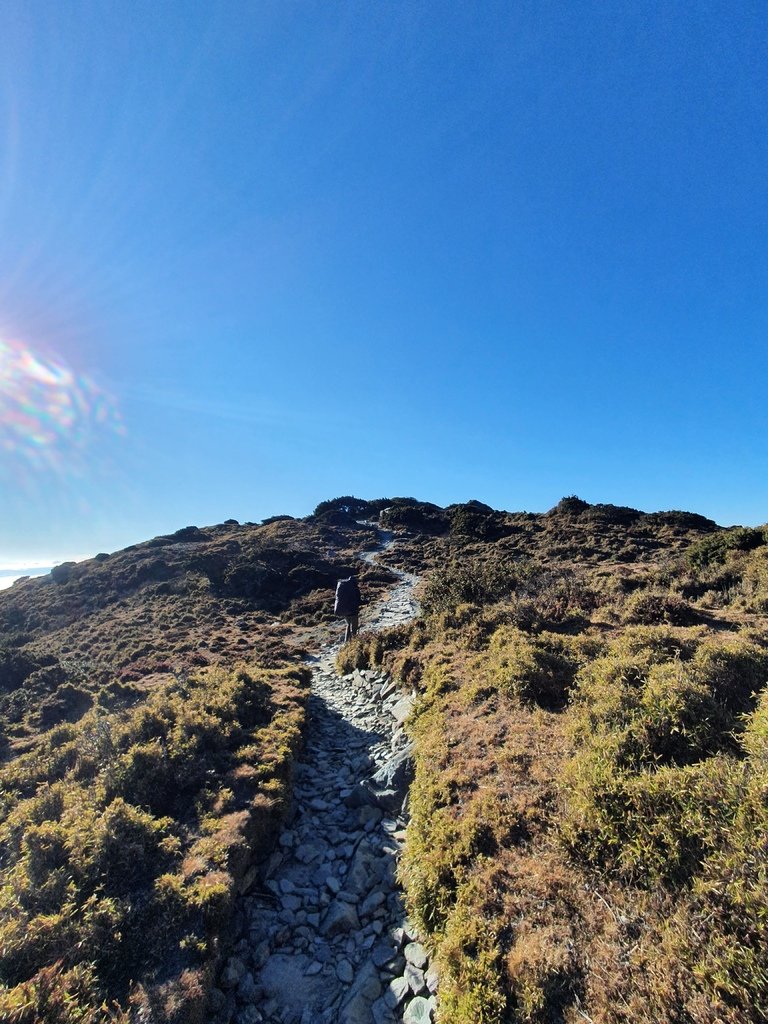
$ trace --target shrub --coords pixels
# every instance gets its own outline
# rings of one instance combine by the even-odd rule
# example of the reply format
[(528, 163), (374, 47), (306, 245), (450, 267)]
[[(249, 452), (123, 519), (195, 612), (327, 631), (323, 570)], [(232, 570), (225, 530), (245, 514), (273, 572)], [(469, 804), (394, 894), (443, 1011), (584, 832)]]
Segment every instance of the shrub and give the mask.
[(86, 965), (80, 965), (68, 970), (57, 964), (40, 970), (29, 980), (12, 989), (0, 989), (0, 1018), (8, 1024), (119, 1024), (130, 1024), (130, 1013), (121, 1010), (116, 1004), (99, 1006), (99, 987), (92, 968)]
[[(743, 772), (735, 737), (746, 729), (746, 712), (755, 708), (755, 692), (764, 688), (768, 675), (768, 656), (763, 648), (741, 638), (699, 641), (693, 632), (675, 654), (669, 643), (673, 635), (667, 630), (639, 631), (615, 643), (610, 653), (579, 670), (570, 730), (579, 748), (570, 765), (566, 785), (570, 800), (563, 831), (571, 850), (590, 862), (613, 866), (630, 876), (683, 884), (697, 872), (705, 856), (721, 842), (739, 806)], [(754, 723), (749, 742), (757, 744), (762, 726)], [(646, 647), (639, 646), (643, 637), (651, 641)]]
[(554, 644), (550, 633), (533, 639), (514, 626), (502, 626), (495, 631), (490, 640), (487, 654), (480, 659), (478, 677), (483, 688), (491, 687), (526, 704), (534, 704), (546, 707), (555, 707), (563, 704), (578, 667), (577, 662), (561, 638), (556, 638)]
[[(301, 722), (301, 688), (308, 680), (307, 670), (263, 672), (241, 666), (231, 671), (213, 669), (160, 688), (140, 706), (118, 717), (92, 710), (79, 725), (59, 726), (41, 738), (36, 748), (13, 762), (0, 775), (3, 796), (0, 853), (4, 869), (0, 891), (0, 973), (8, 988), (0, 992), (1, 1019), (68, 1021), (108, 1024), (113, 1000), (125, 1007), (133, 983), (149, 985), (158, 965), (180, 977), (198, 977), (201, 958), (208, 957), (210, 937), (221, 929), (231, 908), (231, 898), (246, 862), (247, 832), (259, 853), (277, 825)], [(232, 782), (228, 800), (218, 800), (224, 778)], [(187, 878), (185, 856), (196, 866)], [(58, 1017), (60, 1003), (68, 1007), (69, 1016)], [(124, 1020), (118, 1007), (113, 1020)]]
[(589, 503), (575, 495), (571, 495), (562, 498), (557, 505), (550, 510), (548, 514), (561, 514), (573, 516), (577, 516), (584, 512), (591, 507)]
[(756, 529), (740, 527), (730, 529), (721, 531), (713, 535), (703, 538), (692, 545), (685, 554), (688, 565), (695, 570), (701, 570), (711, 565), (724, 563), (729, 552), (734, 551), (749, 551), (766, 544), (766, 528)]
[(478, 502), (471, 502), (453, 506), (448, 509), (451, 534), (457, 536), (475, 540), (490, 541), (498, 539), (506, 535), (514, 529), (508, 526), (505, 514), (495, 511), (491, 508)]
[(446, 512), (438, 506), (428, 503), (416, 502), (411, 499), (395, 499), (380, 511), (379, 521), (382, 526), (388, 529), (402, 529), (429, 535), (438, 535), (446, 532), (449, 527), (449, 520)]
[(422, 603), (425, 611), (429, 613), (450, 610), (461, 604), (483, 605), (496, 602), (513, 593), (526, 569), (518, 563), (502, 559), (490, 562), (482, 562), (478, 560), (454, 560), (430, 574), (424, 591)]
[(367, 516), (370, 510), (370, 505), (368, 501), (348, 495), (332, 499), (326, 500), (319, 503), (314, 510), (313, 515), (317, 517), (324, 516), (330, 513), (334, 513), (352, 517), (356, 519)]
[(768, 552), (764, 548), (755, 551), (744, 566), (739, 583), (741, 593), (744, 598), (744, 602), (748, 610), (763, 614), (768, 613)]
[(626, 602), (623, 615), (624, 621), (631, 624), (648, 625), (666, 624), (680, 626), (692, 625), (699, 620), (699, 616), (688, 603), (677, 595), (669, 592), (650, 590), (643, 590), (633, 594)]

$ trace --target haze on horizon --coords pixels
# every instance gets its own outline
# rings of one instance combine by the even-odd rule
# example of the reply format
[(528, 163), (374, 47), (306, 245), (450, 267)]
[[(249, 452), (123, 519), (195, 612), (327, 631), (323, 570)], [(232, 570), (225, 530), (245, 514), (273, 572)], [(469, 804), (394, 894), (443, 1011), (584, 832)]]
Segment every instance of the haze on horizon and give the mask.
[(43, 0), (8, 0), (0, 15), (0, 569), (58, 561), (121, 547), (187, 525), (308, 513), (322, 499), (339, 495), (412, 495), (442, 504), (476, 498), (502, 509), (545, 511), (566, 494), (645, 509), (686, 509), (728, 524), (768, 521), (766, 376), (768, 371), (768, 23), (758, 2), (517, 4), (210, 3), (50, 4)]

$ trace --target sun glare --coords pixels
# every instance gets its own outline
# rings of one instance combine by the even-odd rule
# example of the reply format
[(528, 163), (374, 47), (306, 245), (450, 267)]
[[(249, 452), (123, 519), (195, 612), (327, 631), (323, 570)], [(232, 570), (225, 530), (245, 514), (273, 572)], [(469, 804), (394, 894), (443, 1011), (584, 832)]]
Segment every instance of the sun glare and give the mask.
[(114, 399), (85, 375), (78, 375), (62, 359), (42, 355), (21, 342), (0, 339), (0, 449), (23, 460), (32, 469), (66, 470), (104, 433), (124, 433), (124, 428)]

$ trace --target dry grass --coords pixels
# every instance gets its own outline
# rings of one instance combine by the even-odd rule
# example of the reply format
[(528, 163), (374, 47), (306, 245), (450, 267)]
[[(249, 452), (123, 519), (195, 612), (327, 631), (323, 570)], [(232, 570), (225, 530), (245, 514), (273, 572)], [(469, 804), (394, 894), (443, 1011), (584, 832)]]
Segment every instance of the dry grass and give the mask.
[[(406, 630), (352, 644), (343, 656), (350, 666), (382, 661), (420, 693), (412, 721), (417, 764), (403, 872), (410, 908), (428, 931), (441, 971), (442, 1024), (554, 1022), (743, 1024), (768, 1018), (768, 936), (763, 909), (768, 895), (764, 876), (765, 706), (755, 700), (768, 682), (768, 633), (762, 609), (765, 547), (743, 549), (702, 539), (721, 535), (694, 519), (626, 516), (619, 509), (603, 525), (558, 511), (547, 517), (509, 517), (518, 530), (492, 541), (446, 537), (408, 539), (405, 563), (417, 568), (420, 556), (435, 569), (423, 592), (429, 615)], [(695, 545), (722, 553), (722, 561), (697, 565), (685, 552)]]

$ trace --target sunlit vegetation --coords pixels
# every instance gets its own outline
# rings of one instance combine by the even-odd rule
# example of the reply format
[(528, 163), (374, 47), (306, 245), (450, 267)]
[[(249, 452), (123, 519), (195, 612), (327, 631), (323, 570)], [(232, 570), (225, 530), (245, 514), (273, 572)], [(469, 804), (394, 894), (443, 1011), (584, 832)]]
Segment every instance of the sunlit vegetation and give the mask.
[(122, 714), (93, 709), (75, 725), (61, 725), (43, 735), (33, 749), (12, 761), (0, 773), (2, 795), (0, 921), (0, 1019), (14, 1021), (120, 1019), (130, 1007), (160, 1006), (162, 1019), (184, 1021), (198, 1013), (221, 927), (229, 917), (233, 896), (254, 854), (269, 848), (289, 794), (291, 763), (301, 737), (307, 670), (269, 669), (243, 665), (231, 670), (207, 669), (159, 688), (137, 707)]
[[(448, 1024), (567, 1021), (740, 1023), (768, 1018), (768, 885), (765, 871), (768, 827), (768, 549), (765, 530), (721, 530), (702, 517), (680, 512), (650, 515), (611, 506), (591, 506), (571, 496), (545, 516), (494, 514), (494, 531), (485, 532), (475, 519), (491, 516), (475, 503), (463, 516), (447, 514), (444, 534), (422, 539), (421, 557), (430, 567), (423, 589), (423, 619), (376, 637), (360, 636), (341, 653), (342, 669), (384, 663), (419, 695), (410, 725), (416, 744), (416, 773), (402, 874), (411, 910), (428, 933), (441, 969), (442, 1021)], [(419, 540), (410, 524), (404, 562), (417, 566)], [(452, 521), (472, 529), (460, 537), (450, 529)]]
[[(328, 592), (357, 550), (377, 537), (349, 519), (332, 527), (285, 518), (260, 525), (230, 523), (204, 530), (193, 527), (88, 562), (59, 567), (49, 578), (21, 581), (0, 597), (0, 1019), (18, 1023), (148, 1019), (182, 1022), (202, 1020), (211, 974), (239, 885), (253, 882), (251, 865), (272, 846), (289, 797), (292, 763), (301, 739), (308, 674), (301, 662), (302, 645), (311, 641), (311, 629), (332, 619)], [(365, 587), (374, 594), (389, 580), (385, 571), (370, 568)]]
[[(341, 670), (383, 665), (418, 695), (409, 726), (415, 741), (416, 774), (401, 872), (411, 912), (428, 934), (441, 974), (441, 1024), (646, 1023), (740, 1024), (768, 1018), (767, 830), (768, 779), (768, 534), (765, 529), (727, 528), (688, 512), (647, 513), (567, 496), (547, 514), (499, 512), (477, 501), (444, 508), (411, 498), (365, 500), (347, 496), (322, 503), (306, 521), (280, 516), (261, 524), (192, 528), (18, 584), (0, 596), (0, 1019), (16, 1024), (122, 1024), (146, 1018), (177, 1023), (202, 1021), (213, 968), (238, 890), (254, 881), (253, 863), (270, 849), (290, 795), (292, 763), (301, 740), (308, 679), (302, 654), (329, 636), (333, 584), (378, 537), (371, 520), (400, 535), (394, 563), (423, 575), (421, 616), (410, 625), (356, 637), (338, 657)], [(360, 566), (365, 597), (373, 601), (393, 579), (384, 567)]]

